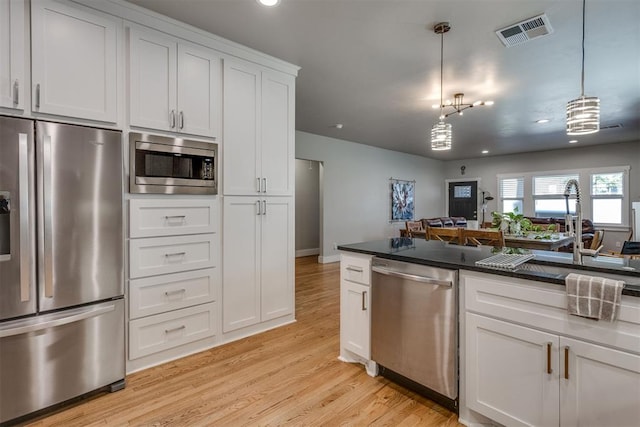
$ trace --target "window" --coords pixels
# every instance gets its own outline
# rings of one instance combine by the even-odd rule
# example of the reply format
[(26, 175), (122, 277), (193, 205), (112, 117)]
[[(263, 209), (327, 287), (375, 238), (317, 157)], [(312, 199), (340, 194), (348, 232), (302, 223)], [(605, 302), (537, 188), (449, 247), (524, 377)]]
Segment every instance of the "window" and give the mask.
[(623, 223), (624, 180), (624, 172), (611, 172), (609, 173), (597, 173), (591, 174), (591, 195), (593, 222), (603, 224), (612, 224), (619, 225)]
[(518, 177), (514, 178), (506, 178), (500, 179), (500, 195), (502, 206), (502, 213), (513, 212), (517, 209), (518, 212), (523, 213), (524, 211), (523, 207), (524, 189), (524, 177)]
[[(572, 179), (579, 180), (579, 174), (572, 174), (536, 176), (533, 177), (533, 187), (534, 213), (536, 217), (563, 217), (567, 212), (567, 199), (563, 196), (567, 182)], [(571, 188), (571, 197), (568, 200), (568, 208), (570, 213), (575, 214), (576, 200), (575, 189)]]

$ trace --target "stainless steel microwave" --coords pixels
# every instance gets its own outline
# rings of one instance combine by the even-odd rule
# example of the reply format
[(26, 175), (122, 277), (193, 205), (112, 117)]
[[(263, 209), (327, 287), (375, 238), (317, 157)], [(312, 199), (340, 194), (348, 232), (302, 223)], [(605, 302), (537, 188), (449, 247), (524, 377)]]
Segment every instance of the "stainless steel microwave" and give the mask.
[(177, 138), (137, 133), (129, 133), (130, 155), (130, 184), (129, 188), (131, 193), (194, 194), (217, 194), (218, 152), (218, 147), (216, 143), (203, 142)]

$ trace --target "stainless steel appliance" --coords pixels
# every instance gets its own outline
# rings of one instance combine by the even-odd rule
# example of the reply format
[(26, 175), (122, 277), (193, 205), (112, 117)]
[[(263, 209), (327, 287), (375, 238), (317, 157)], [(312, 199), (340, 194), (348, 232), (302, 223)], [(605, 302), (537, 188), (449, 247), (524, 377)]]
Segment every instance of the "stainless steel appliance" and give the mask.
[(130, 151), (130, 193), (160, 193), (171, 194), (175, 193), (196, 194), (217, 194), (217, 144), (183, 139), (136, 133), (129, 133)]
[(0, 118), (0, 424), (106, 386), (114, 390), (124, 387), (125, 365), (124, 338), (124, 301), (122, 180), (123, 172), (121, 132), (7, 117)]
[(371, 357), (379, 366), (381, 374), (415, 389), (435, 401), (457, 412), (458, 384), (458, 338), (457, 315), (458, 293), (458, 271), (444, 269), (378, 258), (374, 258), (372, 265), (372, 296)]

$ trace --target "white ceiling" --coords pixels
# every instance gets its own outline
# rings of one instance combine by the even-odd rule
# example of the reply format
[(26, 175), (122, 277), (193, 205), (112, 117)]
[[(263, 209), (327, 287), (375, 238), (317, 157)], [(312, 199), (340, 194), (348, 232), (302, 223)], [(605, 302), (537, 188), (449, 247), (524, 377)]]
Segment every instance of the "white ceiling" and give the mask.
[[(312, 133), (444, 160), (478, 157), (484, 148), (494, 155), (640, 140), (640, 0), (586, 0), (585, 95), (601, 98), (601, 126), (621, 124), (622, 128), (605, 130), (578, 138), (578, 144), (568, 145), (564, 118), (566, 102), (580, 96), (581, 26), (582, 0), (282, 0), (278, 7), (265, 8), (253, 0), (130, 0), (136, 4), (300, 66), (296, 87), (296, 129)], [(429, 144), (429, 134), (440, 113), (431, 106), (438, 103), (440, 95), (440, 36), (433, 33), (433, 25), (447, 20), (453, 29), (444, 36), (444, 98), (452, 99), (455, 92), (464, 92), (466, 102), (491, 99), (496, 105), (474, 108), (448, 119), (453, 127), (453, 150), (433, 153)], [(494, 31), (545, 12), (554, 30), (552, 34), (517, 46), (505, 48)], [(551, 120), (545, 124), (534, 123), (543, 117)], [(341, 130), (334, 127), (337, 123), (345, 124)]]

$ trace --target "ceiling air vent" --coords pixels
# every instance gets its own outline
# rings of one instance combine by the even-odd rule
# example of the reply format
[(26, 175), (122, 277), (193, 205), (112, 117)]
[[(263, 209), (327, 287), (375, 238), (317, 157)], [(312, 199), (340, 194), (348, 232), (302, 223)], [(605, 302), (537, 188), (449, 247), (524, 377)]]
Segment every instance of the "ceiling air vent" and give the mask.
[(510, 47), (553, 33), (553, 29), (546, 14), (537, 16), (496, 31), (498, 37), (506, 47)]

